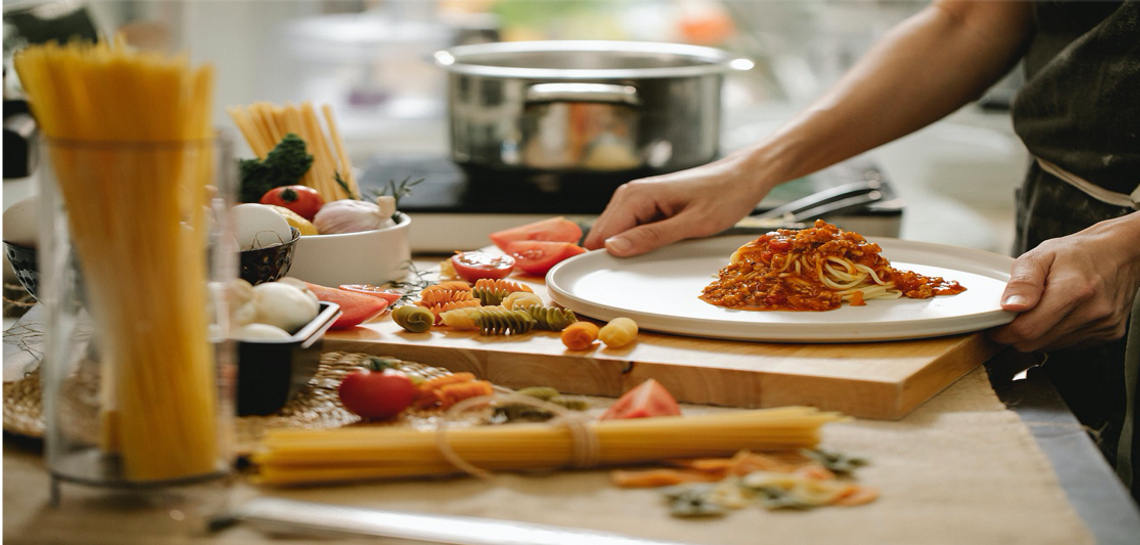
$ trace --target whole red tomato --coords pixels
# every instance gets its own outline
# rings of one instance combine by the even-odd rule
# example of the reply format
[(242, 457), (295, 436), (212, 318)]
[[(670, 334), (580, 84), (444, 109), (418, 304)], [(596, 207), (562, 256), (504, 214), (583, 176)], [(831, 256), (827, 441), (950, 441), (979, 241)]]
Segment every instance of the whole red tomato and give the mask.
[(278, 205), (289, 209), (308, 220), (312, 220), (324, 203), (323, 198), (315, 189), (302, 185), (291, 185), (274, 188), (265, 193), (260, 200), (260, 204)]
[(375, 372), (364, 370), (349, 374), (338, 387), (338, 394), (343, 405), (351, 412), (365, 418), (375, 420), (386, 420), (394, 418), (411, 405), (417, 394), (417, 389), (412, 380), (402, 373), (393, 371)]

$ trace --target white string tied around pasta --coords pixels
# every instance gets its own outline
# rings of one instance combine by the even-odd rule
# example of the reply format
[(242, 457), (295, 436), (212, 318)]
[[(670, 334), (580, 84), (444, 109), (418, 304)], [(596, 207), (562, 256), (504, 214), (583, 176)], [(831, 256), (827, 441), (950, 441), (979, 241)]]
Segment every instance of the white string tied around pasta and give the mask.
[(490, 395), (473, 397), (460, 401), (448, 409), (436, 425), (436, 442), (440, 452), (447, 461), (470, 475), (486, 480), (493, 478), (492, 473), (465, 460), (452, 448), (446, 437), (447, 426), (455, 417), (472, 408), (490, 405), (494, 403), (511, 403), (531, 406), (551, 412), (555, 417), (547, 423), (553, 426), (561, 425), (566, 427), (572, 437), (571, 467), (580, 468), (590, 468), (596, 466), (600, 458), (600, 441), (588, 424), (591, 419), (586, 414), (572, 411), (564, 407), (535, 397), (518, 394), (507, 388), (496, 386), (497, 392)]

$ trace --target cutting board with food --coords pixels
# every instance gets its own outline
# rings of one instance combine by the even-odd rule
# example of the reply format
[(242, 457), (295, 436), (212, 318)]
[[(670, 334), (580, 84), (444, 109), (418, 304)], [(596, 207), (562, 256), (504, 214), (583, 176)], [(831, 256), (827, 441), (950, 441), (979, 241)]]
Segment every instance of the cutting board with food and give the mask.
[[(621, 289), (599, 295), (603, 304), (589, 305), (592, 295), (580, 289), (578, 267), (599, 274), (636, 270), (639, 262), (592, 263), (608, 257), (598, 251), (561, 261), (544, 277), (515, 269), (514, 275), (468, 282), (424, 282), (425, 290), (391, 314), (356, 327), (329, 332), (324, 342), (331, 349), (371, 353), (425, 362), (455, 371), (469, 371), (498, 384), (514, 388), (549, 384), (572, 394), (617, 396), (650, 377), (659, 381), (682, 402), (749, 408), (808, 405), (859, 417), (889, 419), (900, 418), (994, 355), (998, 349), (979, 331), (986, 319), (999, 323), (1009, 318), (988, 309), (944, 320), (956, 307), (924, 300), (878, 301), (833, 311), (837, 319), (823, 312), (736, 312), (760, 323), (743, 325), (751, 330), (780, 326), (792, 332), (810, 331), (819, 325), (764, 324), (773, 315), (791, 316), (781, 320), (802, 320), (825, 314), (823, 335), (803, 343), (789, 333), (788, 339), (708, 334), (685, 334), (688, 317), (684, 311), (670, 323), (680, 323), (676, 331), (644, 324), (623, 344), (591, 339), (578, 346), (568, 340), (564, 327), (578, 320), (602, 327), (626, 314), (651, 324), (669, 312), (606, 304), (638, 289), (636, 279)], [(911, 323), (937, 322), (934, 336), (922, 329), (916, 338), (906, 338), (914, 324), (884, 322), (904, 340), (881, 342), (846, 342), (867, 330), (863, 321), (887, 320), (883, 305), (904, 305), (896, 313), (914, 307), (922, 311)], [(567, 306), (572, 317), (544, 328), (541, 320), (526, 325), (512, 324), (509, 316), (491, 318), (486, 305), (509, 305), (522, 294), (553, 310)], [(473, 263), (489, 270), (499, 265), (490, 255), (458, 257), (446, 261), (443, 268), (465, 269)], [(966, 293), (999, 289), (1000, 279), (987, 279), (994, 286), (985, 286), (972, 269)], [(700, 286), (692, 293), (681, 291), (670, 296), (679, 306), (685, 298), (712, 307), (698, 298)], [(457, 315), (470, 311), (488, 315), (479, 325)], [(844, 312), (854, 313), (857, 328), (847, 337)], [(446, 324), (426, 309), (444, 304)], [(732, 247), (737, 243), (731, 240), (696, 244)], [(685, 247), (679, 252), (689, 259), (700, 251)], [(419, 319), (423, 327), (410, 329), (406, 321)], [(713, 278), (707, 274), (694, 281), (708, 284)], [(667, 274), (675, 278), (679, 269), (671, 265)], [(833, 337), (845, 342), (820, 342)], [(654, 286), (652, 277), (640, 283)], [(960, 254), (946, 258), (961, 261)]]

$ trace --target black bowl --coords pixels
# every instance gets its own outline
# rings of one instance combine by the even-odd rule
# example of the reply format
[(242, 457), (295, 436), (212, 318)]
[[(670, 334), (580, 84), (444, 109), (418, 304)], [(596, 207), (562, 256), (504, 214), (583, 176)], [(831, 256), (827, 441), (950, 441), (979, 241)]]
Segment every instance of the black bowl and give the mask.
[(5, 241), (4, 245), (7, 258), (12, 267), (14, 272), (20, 283), (33, 298), (37, 298), (37, 292), (39, 281), (39, 275), (37, 265), (37, 254), (35, 248), (20, 246)]
[[(288, 242), (259, 249), (240, 252), (240, 277), (254, 285), (278, 280), (286, 275), (292, 263), (297, 241), (300, 237), (300, 231), (291, 227), (292, 239)], [(4, 241), (5, 253), (19, 282), (30, 295), (38, 300), (38, 290), (40, 279), (37, 265), (38, 261), (36, 248), (22, 246)]]
[(291, 227), (292, 238), (284, 243), (257, 249), (240, 251), (240, 277), (253, 285), (278, 280), (286, 275), (292, 263), (297, 241), (300, 237), (300, 231), (296, 228)]

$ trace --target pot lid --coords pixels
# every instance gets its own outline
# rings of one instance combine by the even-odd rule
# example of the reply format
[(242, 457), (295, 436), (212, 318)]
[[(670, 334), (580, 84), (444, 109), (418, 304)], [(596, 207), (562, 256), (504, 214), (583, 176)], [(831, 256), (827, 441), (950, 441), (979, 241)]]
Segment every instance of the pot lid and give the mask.
[(437, 65), (451, 72), (484, 77), (559, 80), (638, 79), (688, 77), (719, 74), (734, 70), (749, 70), (755, 65), (752, 61), (721, 49), (683, 44), (650, 42), (588, 40), (551, 40), (543, 41), (500, 42), (461, 46), (436, 52), (433, 59)]

